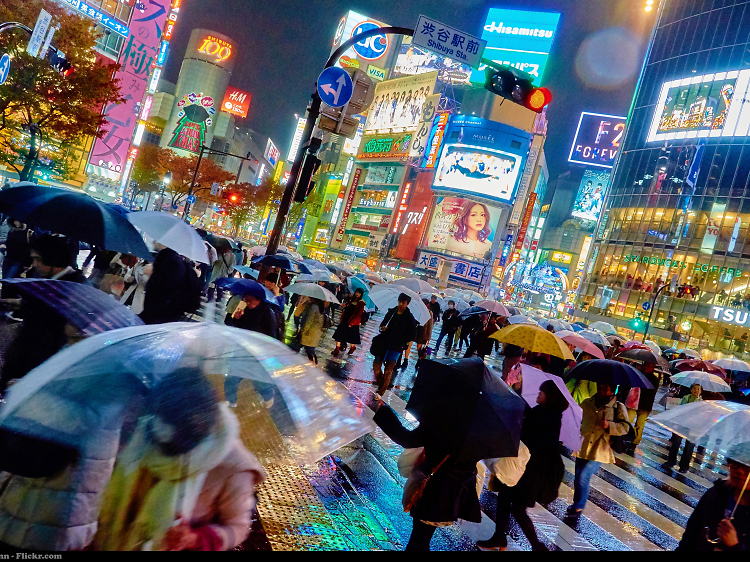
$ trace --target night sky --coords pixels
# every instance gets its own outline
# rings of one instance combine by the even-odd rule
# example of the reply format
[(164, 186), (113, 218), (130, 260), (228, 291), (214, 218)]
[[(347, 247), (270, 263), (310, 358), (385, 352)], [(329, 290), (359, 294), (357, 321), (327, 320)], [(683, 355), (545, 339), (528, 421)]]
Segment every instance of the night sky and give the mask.
[(553, 101), (548, 111), (549, 129), (545, 150), (552, 178), (566, 171), (568, 155), (581, 111), (627, 115), (655, 16), (644, 11), (645, 0), (499, 0), (495, 2), (476, 0), (410, 0), (406, 2), (369, 2), (357, 0), (185, 0), (172, 41), (164, 78), (176, 83), (190, 31), (195, 28), (210, 29), (227, 35), (236, 41), (238, 55), (231, 84), (253, 94), (246, 125), (271, 138), (286, 156), (296, 123), (294, 113), (303, 114), (318, 75), (328, 58), (338, 22), (349, 9), (395, 26), (413, 27), (421, 13), (479, 37), (490, 7), (558, 11), (562, 16), (542, 84), (553, 92)]

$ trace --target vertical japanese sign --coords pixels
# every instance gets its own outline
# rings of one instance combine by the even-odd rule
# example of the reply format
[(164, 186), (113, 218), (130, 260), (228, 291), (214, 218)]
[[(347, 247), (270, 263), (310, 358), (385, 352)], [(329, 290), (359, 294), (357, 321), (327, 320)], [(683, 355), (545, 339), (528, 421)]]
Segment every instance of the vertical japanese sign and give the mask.
[(503, 268), (506, 264), (512, 246), (513, 238), (513, 234), (507, 234), (505, 242), (501, 254), (499, 262), (499, 266)]
[(515, 251), (520, 251), (523, 245), (530, 221), (533, 213), (533, 209), (537, 196), (535, 192), (530, 194), (529, 199), (523, 219), (521, 224), (515, 246)]
[(339, 225), (336, 236), (336, 242), (342, 242), (343, 240), (346, 228), (346, 223), (352, 207), (354, 198), (356, 194), (362, 170), (362, 168), (358, 168), (355, 172), (349, 192)]
[(508, 223), (509, 227), (518, 225), (520, 220), (524, 201), (530, 186), (531, 186), (539, 155), (545, 140), (544, 136), (535, 134), (529, 152), (524, 169), (515, 198), (514, 205)]
[(106, 131), (103, 138), (96, 140), (91, 150), (90, 164), (107, 169), (119, 175), (123, 172), (133, 134), (138, 121), (140, 105), (146, 91), (147, 82), (152, 66), (159, 56), (162, 33), (170, 6), (169, 0), (149, 0), (142, 4), (144, 10), (135, 10), (131, 23), (131, 32), (119, 61), (121, 67), (115, 76), (119, 83), (125, 102), (119, 105), (111, 104), (105, 108), (106, 123), (104, 127)]

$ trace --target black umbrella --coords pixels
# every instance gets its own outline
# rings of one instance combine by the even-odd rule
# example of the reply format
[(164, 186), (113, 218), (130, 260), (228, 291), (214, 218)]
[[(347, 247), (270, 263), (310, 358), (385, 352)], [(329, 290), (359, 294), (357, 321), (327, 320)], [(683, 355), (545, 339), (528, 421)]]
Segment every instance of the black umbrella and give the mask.
[(205, 239), (208, 243), (216, 249), (220, 250), (223, 248), (228, 248), (232, 250), (236, 248), (236, 244), (234, 242), (227, 238), (210, 233), (206, 233)]
[(490, 371), (482, 360), (476, 357), (467, 359), (424, 360), (420, 368), (406, 409), (418, 419), (421, 425), (432, 428), (441, 437), (454, 459), (463, 460), (517, 456), (525, 402), (506, 385), (499, 376)]
[(650, 363), (654, 364), (659, 368), (668, 372), (670, 368), (669, 362), (649, 349), (632, 348), (624, 351), (618, 354), (617, 358), (627, 359), (632, 361), (636, 361), (644, 363)]
[(473, 306), (466, 309), (461, 313), (458, 317), (465, 318), (469, 316), (483, 313), (490, 314), (490, 312), (484, 308), (476, 306)]
[(310, 269), (304, 264), (295, 260), (289, 256), (284, 254), (281, 255), (278, 254), (274, 255), (266, 255), (255, 258), (251, 261), (253, 265), (263, 265), (270, 266), (289, 271), (308, 274), (312, 273)]
[(595, 359), (582, 362), (577, 365), (566, 374), (566, 379), (587, 380), (599, 383), (604, 383), (619, 386), (635, 387), (647, 389), (653, 389), (654, 387), (642, 373), (630, 365), (618, 361), (603, 359)]

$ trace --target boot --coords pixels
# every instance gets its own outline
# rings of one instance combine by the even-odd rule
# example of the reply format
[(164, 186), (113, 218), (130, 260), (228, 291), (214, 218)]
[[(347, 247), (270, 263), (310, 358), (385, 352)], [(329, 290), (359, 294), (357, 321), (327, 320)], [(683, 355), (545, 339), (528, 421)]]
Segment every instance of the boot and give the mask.
[(483, 551), (505, 551), (507, 547), (507, 536), (503, 533), (495, 533), (490, 539), (478, 541), (476, 544), (479, 549)]

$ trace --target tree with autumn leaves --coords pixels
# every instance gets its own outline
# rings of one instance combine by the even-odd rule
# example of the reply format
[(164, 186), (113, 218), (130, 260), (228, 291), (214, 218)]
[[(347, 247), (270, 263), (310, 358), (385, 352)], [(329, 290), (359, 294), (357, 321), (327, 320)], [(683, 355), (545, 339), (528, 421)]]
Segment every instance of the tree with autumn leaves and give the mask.
[(50, 66), (48, 61), (30, 56), (26, 51), (29, 40), (28, 32), (18, 29), (10, 30), (0, 34), (0, 52), (9, 54), (12, 60), (9, 76), (5, 84), (0, 85), (0, 162), (16, 171), (22, 181), (29, 181), (38, 169), (57, 179), (70, 177), (73, 167), (80, 158), (86, 137), (102, 137), (107, 131), (101, 129), (105, 119), (100, 109), (109, 103), (123, 103), (118, 81), (113, 78), (116, 65), (103, 65), (96, 60), (94, 49), (97, 38), (94, 21), (77, 15), (51, 0), (1, 0), (0, 5), (0, 22), (15, 21), (33, 28), (42, 8), (52, 15), (53, 24), (60, 25), (54, 36), (53, 42), (76, 69), (72, 75), (64, 77)]
[(253, 185), (249, 183), (242, 183), (229, 186), (226, 191), (237, 196), (237, 201), (228, 201), (224, 207), (230, 224), (235, 235), (243, 224), (249, 222), (253, 224), (259, 224), (265, 214), (266, 208), (270, 208), (272, 215), (279, 205), (279, 201), (284, 190), (284, 186), (275, 181), (270, 176), (262, 179), (259, 185)]

